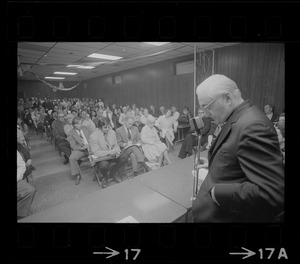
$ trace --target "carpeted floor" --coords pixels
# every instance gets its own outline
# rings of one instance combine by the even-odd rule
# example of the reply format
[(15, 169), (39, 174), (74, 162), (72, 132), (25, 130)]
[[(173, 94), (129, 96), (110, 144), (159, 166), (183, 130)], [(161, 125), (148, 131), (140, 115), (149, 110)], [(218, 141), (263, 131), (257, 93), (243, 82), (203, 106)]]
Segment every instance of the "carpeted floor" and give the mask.
[[(33, 135), (30, 140), (32, 161), (36, 169), (33, 173), (33, 177), (29, 182), (37, 191), (32, 204), (30, 214), (33, 214), (51, 207), (64, 203), (73, 199), (95, 191), (101, 191), (97, 181), (93, 181), (94, 174), (88, 162), (82, 164), (81, 167), (83, 178), (78, 186), (73, 183), (75, 179), (71, 178), (69, 165), (63, 165), (64, 158), (59, 156), (53, 145), (46, 141), (46, 139), (39, 136)], [(172, 162), (179, 161), (178, 154), (182, 143), (177, 143), (174, 148), (174, 149), (169, 152), (169, 156)], [(122, 179), (125, 180), (134, 175), (129, 174)], [(115, 183), (114, 181), (110, 181), (107, 188)]]

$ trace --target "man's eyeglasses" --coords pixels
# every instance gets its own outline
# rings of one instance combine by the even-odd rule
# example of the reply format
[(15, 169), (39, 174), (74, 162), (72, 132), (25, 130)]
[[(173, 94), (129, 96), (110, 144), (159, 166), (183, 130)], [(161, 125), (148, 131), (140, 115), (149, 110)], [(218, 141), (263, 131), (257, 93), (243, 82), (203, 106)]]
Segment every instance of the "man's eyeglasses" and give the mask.
[(215, 98), (210, 102), (204, 106), (200, 106), (200, 108), (206, 115), (210, 115), (211, 113), (211, 111), (209, 109), (210, 106), (216, 101), (224, 95), (222, 94), (221, 94)]

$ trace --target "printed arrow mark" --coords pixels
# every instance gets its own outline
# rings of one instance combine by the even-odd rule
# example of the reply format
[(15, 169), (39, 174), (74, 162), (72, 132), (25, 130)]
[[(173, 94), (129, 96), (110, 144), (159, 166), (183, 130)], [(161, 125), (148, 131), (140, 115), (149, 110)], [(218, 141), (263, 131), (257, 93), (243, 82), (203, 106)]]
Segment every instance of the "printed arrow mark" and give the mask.
[(111, 256), (107, 256), (106, 259), (109, 258), (110, 258), (119, 254), (120, 254), (119, 252), (108, 247), (104, 247), (109, 250), (111, 251), (109, 252), (93, 252), (93, 254), (107, 254)]
[(250, 257), (256, 254), (256, 253), (250, 250), (243, 247), (241, 248), (246, 251), (248, 252), (231, 252), (228, 254), (233, 255), (247, 255), (242, 258), (244, 259)]

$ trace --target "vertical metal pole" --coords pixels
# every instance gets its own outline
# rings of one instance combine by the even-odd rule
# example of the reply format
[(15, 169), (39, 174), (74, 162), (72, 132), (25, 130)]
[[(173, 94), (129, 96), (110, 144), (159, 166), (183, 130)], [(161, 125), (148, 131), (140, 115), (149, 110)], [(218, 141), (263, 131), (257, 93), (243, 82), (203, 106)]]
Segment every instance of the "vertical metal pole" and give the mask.
[(193, 98), (194, 102), (194, 116), (196, 116), (196, 43), (194, 46), (194, 94)]
[(214, 73), (214, 62), (215, 52), (216, 51), (212, 50), (213, 51), (212, 62), (212, 76)]

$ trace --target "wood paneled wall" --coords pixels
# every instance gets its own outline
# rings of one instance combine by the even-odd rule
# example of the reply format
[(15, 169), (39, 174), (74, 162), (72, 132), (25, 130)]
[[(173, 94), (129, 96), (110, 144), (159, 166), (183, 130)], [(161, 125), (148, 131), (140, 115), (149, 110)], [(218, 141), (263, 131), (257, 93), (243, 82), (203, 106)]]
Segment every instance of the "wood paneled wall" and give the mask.
[[(157, 107), (164, 105), (167, 107), (174, 105), (181, 111), (184, 106), (189, 106), (193, 112), (194, 82), (193, 74), (175, 75), (174, 63), (182, 60), (193, 59), (193, 56), (186, 56), (179, 59), (175, 59), (147, 65), (105, 76), (84, 81), (74, 90), (67, 92), (59, 92), (53, 93), (51, 89), (42, 83), (37, 81), (18, 81), (18, 92), (24, 92), (26, 97), (34, 96), (39, 98), (47, 95), (51, 98), (76, 97), (85, 97), (102, 98), (106, 104), (116, 103), (118, 105), (130, 104), (135, 103), (139, 106), (148, 107), (153, 104)], [(215, 73), (224, 74), (233, 79), (241, 90), (244, 99), (250, 99), (258, 106), (263, 108), (264, 104), (269, 103), (273, 104), (277, 113), (281, 113), (284, 108), (284, 86), (285, 68), (284, 63), (285, 57), (283, 44), (259, 43), (247, 43), (221, 48), (215, 50)], [(120, 75), (122, 79), (122, 83), (113, 85), (112, 76)], [(76, 83), (64, 83), (64, 87), (71, 87)]]
[(174, 63), (178, 61), (189, 59), (193, 60), (193, 56), (187, 56), (174, 60), (169, 60), (140, 67), (117, 73), (115, 75), (120, 75), (122, 79), (122, 83), (118, 84), (113, 84), (112, 77), (113, 75), (111, 75), (86, 81), (87, 85), (86, 96), (89, 97), (95, 96), (97, 98), (101, 97), (108, 104), (116, 103), (118, 105), (131, 104), (135, 103), (139, 107), (148, 107), (152, 104), (157, 107), (163, 105), (166, 107), (170, 107), (174, 105), (181, 109), (185, 106), (193, 107), (193, 74), (175, 75), (175, 68)]
[(215, 73), (223, 74), (234, 80), (236, 82), (242, 93), (243, 98), (252, 100), (257, 106), (263, 109), (263, 106), (268, 103), (272, 104), (276, 113), (279, 114), (284, 110), (285, 104), (285, 55), (284, 44), (278, 43), (246, 43), (215, 50)]

